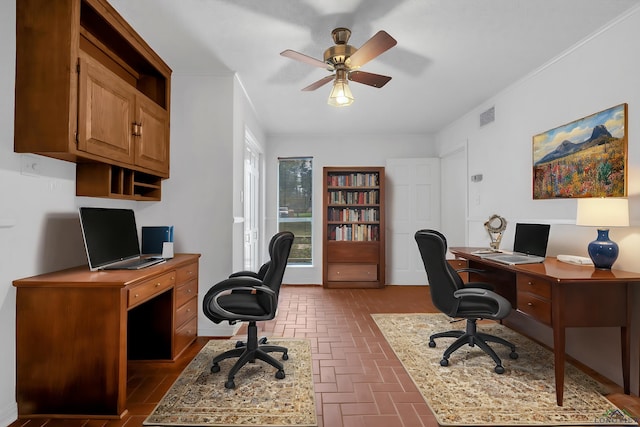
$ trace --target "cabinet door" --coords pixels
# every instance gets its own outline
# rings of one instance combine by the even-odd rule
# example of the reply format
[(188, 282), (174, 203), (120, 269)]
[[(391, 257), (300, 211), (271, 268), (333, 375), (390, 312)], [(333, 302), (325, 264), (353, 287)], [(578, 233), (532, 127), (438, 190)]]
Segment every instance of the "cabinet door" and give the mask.
[(78, 150), (101, 156), (110, 159), (133, 164), (134, 154), (132, 149), (135, 96), (133, 89), (114, 74), (92, 59), (87, 57), (80, 57), (79, 91), (78, 132)]
[(164, 173), (169, 173), (169, 116), (168, 112), (141, 94), (136, 97), (136, 121), (138, 124), (138, 134), (135, 144), (135, 164), (147, 168)]

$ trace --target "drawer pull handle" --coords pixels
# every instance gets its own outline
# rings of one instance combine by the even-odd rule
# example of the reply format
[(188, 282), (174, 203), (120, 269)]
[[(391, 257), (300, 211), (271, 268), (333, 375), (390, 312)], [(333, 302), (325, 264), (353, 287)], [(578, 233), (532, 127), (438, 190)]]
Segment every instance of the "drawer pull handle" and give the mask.
[(533, 307), (533, 303), (532, 302), (528, 302), (527, 304), (529, 307)]
[(530, 281), (527, 283), (531, 286), (533, 286), (534, 283), (531, 281)]
[(193, 291), (190, 289), (188, 289), (187, 292), (190, 293)]
[(159, 282), (158, 283), (157, 282), (155, 286), (158, 287), (162, 284)]
[(139, 297), (139, 294), (136, 293), (134, 297), (136, 298)]

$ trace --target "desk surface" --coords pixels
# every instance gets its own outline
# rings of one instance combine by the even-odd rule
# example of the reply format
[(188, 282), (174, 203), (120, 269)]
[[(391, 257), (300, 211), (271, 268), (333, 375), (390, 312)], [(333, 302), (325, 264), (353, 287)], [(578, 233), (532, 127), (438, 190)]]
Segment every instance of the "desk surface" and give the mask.
[(582, 282), (586, 281), (601, 282), (640, 281), (640, 273), (629, 272), (615, 269), (607, 270), (596, 269), (592, 266), (584, 266), (561, 262), (554, 257), (547, 257), (544, 263), (509, 265), (493, 261), (489, 258), (482, 258), (478, 255), (474, 255), (473, 252), (484, 248), (472, 247), (452, 247), (448, 249), (452, 254), (466, 259), (478, 261), (504, 269), (516, 272), (520, 272), (550, 280), (560, 282)]
[(149, 280), (155, 276), (160, 275), (181, 265), (192, 262), (201, 256), (198, 254), (176, 254), (174, 258), (168, 260), (164, 263), (158, 264), (138, 270), (101, 270), (93, 272), (85, 265), (16, 280), (12, 283), (16, 287), (61, 287), (66, 286), (73, 287), (85, 285), (90, 285), (96, 287), (122, 287), (135, 284), (141, 281)]

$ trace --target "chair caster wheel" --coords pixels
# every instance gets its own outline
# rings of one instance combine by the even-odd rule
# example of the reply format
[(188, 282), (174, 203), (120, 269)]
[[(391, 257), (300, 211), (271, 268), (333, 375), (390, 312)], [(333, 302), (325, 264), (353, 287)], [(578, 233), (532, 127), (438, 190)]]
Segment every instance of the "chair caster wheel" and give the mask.
[(266, 344), (268, 340), (267, 337), (261, 337), (258, 342), (261, 346), (262, 345)]
[(220, 371), (220, 366), (216, 363), (211, 366), (211, 373), (216, 373)]
[(242, 341), (236, 341), (235, 348), (240, 348), (245, 346), (245, 343)]
[(285, 374), (284, 370), (280, 370), (276, 372), (275, 377), (278, 379), (283, 379), (285, 378)]
[(440, 361), (440, 365), (443, 366), (448, 366), (449, 364), (448, 359), (444, 359), (444, 358)]
[(283, 353), (282, 358), (282, 360), (288, 360), (289, 358), (288, 353)]
[(235, 388), (235, 384), (233, 380), (228, 380), (224, 385), (226, 389), (233, 389)]
[(513, 351), (512, 351), (509, 356), (512, 359), (518, 359), (519, 356), (517, 352)]
[(494, 370), (497, 374), (503, 374), (505, 371), (504, 367), (500, 365), (497, 365)]
[(435, 341), (431, 340), (428, 344), (430, 348), (435, 348), (436, 346), (436, 345)]

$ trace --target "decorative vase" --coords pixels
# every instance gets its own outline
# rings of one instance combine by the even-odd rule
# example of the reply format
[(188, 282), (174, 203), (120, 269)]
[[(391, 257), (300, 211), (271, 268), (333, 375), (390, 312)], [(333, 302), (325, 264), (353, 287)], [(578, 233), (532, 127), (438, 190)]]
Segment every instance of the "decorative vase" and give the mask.
[(617, 258), (619, 253), (619, 248), (617, 244), (609, 239), (609, 229), (597, 229), (598, 236), (597, 239), (589, 243), (588, 248), (588, 253), (594, 264), (595, 268), (602, 269), (610, 269)]

